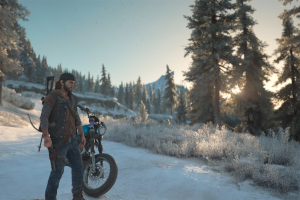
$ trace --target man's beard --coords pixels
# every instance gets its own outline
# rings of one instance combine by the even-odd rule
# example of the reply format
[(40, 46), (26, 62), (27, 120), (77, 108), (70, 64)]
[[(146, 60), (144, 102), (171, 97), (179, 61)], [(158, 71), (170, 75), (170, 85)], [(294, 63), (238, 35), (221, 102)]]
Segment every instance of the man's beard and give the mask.
[(65, 83), (64, 85), (64, 89), (68, 94), (69, 97), (71, 93), (71, 91), (66, 85)]

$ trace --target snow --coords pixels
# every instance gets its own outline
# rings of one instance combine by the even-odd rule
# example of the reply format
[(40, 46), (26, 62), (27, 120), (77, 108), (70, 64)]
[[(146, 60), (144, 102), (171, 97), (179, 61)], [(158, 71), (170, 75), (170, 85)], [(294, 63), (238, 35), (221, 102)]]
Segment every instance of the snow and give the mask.
[(22, 81), (10, 80), (6, 80), (5, 83), (5, 85), (11, 85), (15, 88), (20, 86), (24, 86), (29, 89), (31, 88), (35, 88), (45, 90), (46, 86), (40, 84), (30, 83)]
[[(198, 200), (278, 200), (281, 198), (272, 195), (269, 191), (257, 186), (253, 186), (251, 181), (248, 181), (236, 183), (233, 178), (227, 174), (221, 173), (214, 171), (202, 161), (197, 158), (179, 158), (155, 154), (146, 149), (129, 147), (123, 144), (103, 140), (104, 152), (109, 154), (114, 157), (118, 164), (119, 172), (116, 182), (110, 191), (101, 197), (95, 199), (124, 200), (179, 200), (183, 199)], [(47, 150), (43, 145), (39, 153), (37, 147), (40, 141), (41, 133), (37, 132), (29, 125), (22, 128), (3, 126), (1, 124), (0, 129), (0, 195), (0, 200), (18, 200), (43, 199), (47, 182), (51, 169)], [(64, 174), (60, 182), (57, 199), (62, 200), (68, 200), (72, 199), (71, 168), (65, 167)], [(36, 99), (32, 99), (36, 104), (36, 108), (29, 112), (34, 115), (38, 115), (41, 109), (40, 102)], [(95, 198), (87, 196), (84, 192), (84, 196), (86, 200), (91, 200)], [(299, 199), (297, 195), (287, 199)], [(16, 108), (14, 112), (23, 110)], [(5, 107), (0, 107), (2, 111)], [(12, 109), (5, 108), (7, 111)], [(109, 128), (106, 133), (109, 134)]]
[[(233, 184), (232, 178), (226, 175), (217, 173), (213, 171), (199, 160), (190, 158), (186, 159), (153, 154), (148, 150), (137, 148), (129, 147), (119, 143), (104, 141), (104, 153), (108, 153), (114, 157), (118, 164), (119, 170), (117, 181), (111, 190), (99, 199), (119, 199), (130, 200), (134, 199), (138, 200), (147, 199), (188, 199), (221, 200), (228, 199), (232, 200), (249, 199), (265, 200), (268, 199), (276, 200), (277, 198), (272, 196), (265, 191), (259, 188), (251, 186), (249, 182), (244, 182), (237, 185)], [(0, 148), (0, 189), (1, 187), (0, 199), (11, 200), (18, 200), (38, 198), (44, 198), (44, 193), (50, 171), (50, 166), (47, 149), (43, 146), (40, 152), (36, 151), (39, 143), (41, 134), (29, 127), (24, 129), (2, 126), (0, 126), (1, 131)], [(62, 200), (68, 200), (72, 198), (71, 187), (71, 169), (65, 166), (65, 171), (60, 183), (57, 199)], [(84, 197), (88, 200), (95, 199), (84, 194)]]

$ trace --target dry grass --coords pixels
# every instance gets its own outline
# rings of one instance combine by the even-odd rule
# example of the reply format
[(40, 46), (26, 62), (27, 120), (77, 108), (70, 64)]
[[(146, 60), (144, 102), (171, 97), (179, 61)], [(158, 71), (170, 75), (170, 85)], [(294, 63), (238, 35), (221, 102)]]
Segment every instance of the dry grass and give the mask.
[(106, 122), (109, 129), (104, 138), (109, 140), (123, 143), (132, 146), (137, 146), (149, 149), (156, 153), (180, 157), (180, 156), (191, 157), (201, 157), (209, 161), (218, 161), (224, 169), (233, 174), (237, 180), (243, 180), (250, 179), (259, 185), (272, 188), (282, 193), (299, 191), (300, 183), (300, 176), (299, 171), (300, 167), (299, 144), (293, 141), (288, 142), (289, 136), (289, 130), (279, 129), (279, 133), (275, 133), (270, 130), (268, 136), (255, 137), (247, 133), (234, 133), (223, 126), (220, 130), (211, 124), (203, 124), (191, 126), (181, 126), (175, 125), (169, 126), (161, 125), (152, 121), (147, 123), (134, 123), (130, 120), (121, 120), (117, 121), (111, 120)]

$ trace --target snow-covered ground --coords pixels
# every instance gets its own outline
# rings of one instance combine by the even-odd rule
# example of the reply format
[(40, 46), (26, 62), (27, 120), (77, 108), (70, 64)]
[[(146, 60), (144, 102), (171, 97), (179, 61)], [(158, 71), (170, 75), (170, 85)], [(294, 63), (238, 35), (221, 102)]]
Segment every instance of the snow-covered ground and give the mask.
[[(232, 178), (226, 175), (217, 173), (213, 171), (207, 166), (197, 159), (180, 159), (163, 155), (152, 154), (149, 150), (129, 147), (119, 143), (104, 141), (104, 152), (113, 156), (118, 163), (119, 171), (117, 181), (111, 190), (103, 196), (97, 199), (152, 200), (169, 199), (222, 200), (234, 200), (249, 199), (264, 200), (268, 199), (273, 200), (278, 199), (262, 189), (252, 186), (247, 182), (241, 183), (237, 185), (232, 182)], [(37, 151), (37, 147), (40, 140), (40, 134), (31, 128), (17, 128), (4, 126), (0, 126), (1, 131), (0, 148), (0, 186), (1, 190), (0, 195), (0, 199), (5, 200), (26, 200), (38, 198), (39, 199), (44, 198), (44, 193), (51, 168), (48, 157), (48, 152), (46, 148), (42, 147), (40, 152)], [(62, 200), (68, 200), (72, 199), (71, 186), (71, 169), (65, 166), (65, 171), (60, 183), (57, 199)], [(84, 197), (88, 200), (96, 199), (84, 194)]]
[[(104, 149), (104, 153), (108, 153), (114, 157), (118, 164), (119, 170), (118, 177), (115, 184), (111, 190), (101, 197), (97, 198), (90, 197), (84, 194), (85, 199), (90, 200), (94, 199), (125, 200), (161, 200), (166, 199), (179, 200), (183, 199), (192, 200), (248, 200), (252, 199), (261, 200), (273, 200), (284, 199), (283, 197), (274, 196), (271, 192), (257, 186), (253, 186), (250, 181), (240, 183), (236, 183), (232, 177), (226, 174), (213, 171), (210, 167), (198, 159), (194, 158), (179, 158), (154, 154), (145, 149), (129, 147), (123, 144), (107, 141), (103, 141)], [(40, 140), (41, 134), (33, 129), (30, 125), (23, 125), (23, 128), (3, 126), (3, 123), (0, 127), (0, 200), (21, 200), (40, 199), (44, 198), (44, 194), (47, 182), (51, 169), (47, 149), (43, 146), (40, 152), (37, 151)], [(65, 166), (65, 171), (60, 183), (57, 199), (62, 200), (68, 200), (72, 199), (71, 186), (71, 169)], [(23, 115), (27, 111), (17, 108), (12, 109), (12, 105), (6, 106), (0, 108), (2, 112), (10, 112), (16, 115)], [(38, 100), (32, 99), (36, 104), (36, 108), (28, 112), (34, 115), (39, 115), (41, 107)], [(294, 195), (285, 199), (293, 200), (299, 199), (299, 196)], [(109, 128), (106, 134), (109, 134)]]

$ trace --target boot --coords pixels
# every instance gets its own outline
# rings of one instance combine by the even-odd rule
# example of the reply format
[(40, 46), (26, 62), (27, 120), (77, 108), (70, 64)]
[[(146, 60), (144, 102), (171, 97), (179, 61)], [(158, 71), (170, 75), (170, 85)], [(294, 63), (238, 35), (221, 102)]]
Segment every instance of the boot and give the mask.
[(75, 197), (73, 197), (73, 200), (85, 200), (83, 197), (82, 192), (81, 192)]

